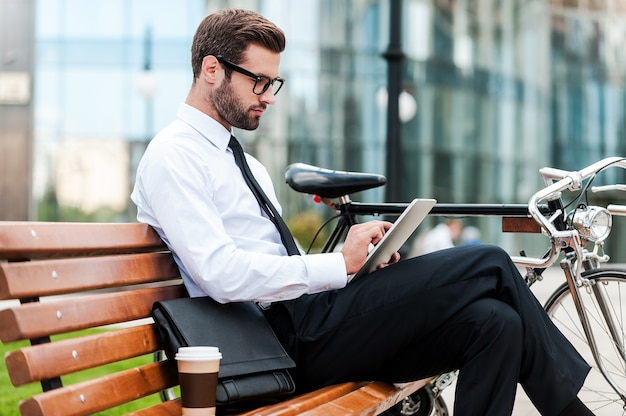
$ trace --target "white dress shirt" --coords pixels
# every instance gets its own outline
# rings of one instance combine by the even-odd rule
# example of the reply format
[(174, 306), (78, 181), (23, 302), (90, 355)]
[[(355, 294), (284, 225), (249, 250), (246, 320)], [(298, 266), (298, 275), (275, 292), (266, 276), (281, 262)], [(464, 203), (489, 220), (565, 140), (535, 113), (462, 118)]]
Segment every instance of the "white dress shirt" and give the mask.
[[(293, 299), (302, 295), (344, 287), (347, 277), (343, 256), (339, 253), (287, 256), (277, 228), (266, 215), (247, 186), (228, 146), (231, 133), (209, 116), (186, 104), (181, 104), (176, 119), (151, 141), (138, 167), (135, 187), (131, 196), (138, 209), (137, 218), (155, 229), (173, 253), (190, 296), (209, 295), (219, 302), (251, 300), (265, 302)], [(247, 160), (256, 179), (279, 211), (281, 211), (268, 173), (259, 161), (246, 153)]]

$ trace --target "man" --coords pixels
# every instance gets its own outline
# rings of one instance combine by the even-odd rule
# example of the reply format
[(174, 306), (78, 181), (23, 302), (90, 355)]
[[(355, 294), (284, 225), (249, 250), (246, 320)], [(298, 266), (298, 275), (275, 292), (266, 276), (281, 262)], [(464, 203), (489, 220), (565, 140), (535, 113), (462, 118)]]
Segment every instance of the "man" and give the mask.
[[(381, 380), (400, 383), (460, 368), (454, 415), (507, 415), (512, 411), (517, 382), (521, 383), (542, 414), (591, 414), (576, 396), (590, 368), (556, 329), (524, 283), (505, 251), (492, 246), (469, 246), (447, 250), (400, 262), (397, 252), (382, 268), (348, 285), (349, 276), (357, 271), (364, 261), (370, 243), (376, 244), (390, 224), (381, 220), (352, 226), (340, 253), (287, 256), (288, 237), (282, 236), (253, 194), (236, 160), (237, 144), (231, 141), (232, 128), (255, 129), (283, 83), (278, 71), (285, 40), (281, 30), (258, 14), (241, 10), (224, 10), (205, 17), (197, 30), (192, 47), (193, 84), (174, 121), (152, 140), (139, 166), (132, 198), (138, 208), (138, 219), (153, 226), (173, 252), (191, 297), (208, 295), (221, 302), (252, 300), (266, 306), (265, 315), (297, 365), (294, 375), (300, 391), (349, 380)], [(268, 173), (256, 159), (246, 154), (247, 164), (273, 205), (278, 205)]]

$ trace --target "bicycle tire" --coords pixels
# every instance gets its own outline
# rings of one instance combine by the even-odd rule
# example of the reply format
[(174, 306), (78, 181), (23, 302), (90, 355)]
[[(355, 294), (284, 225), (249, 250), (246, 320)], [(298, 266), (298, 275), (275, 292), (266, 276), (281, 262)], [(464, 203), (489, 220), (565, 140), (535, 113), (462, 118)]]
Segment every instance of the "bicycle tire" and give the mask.
[[(578, 396), (596, 415), (625, 416), (626, 412), (623, 402), (602, 375), (594, 360), (586, 338), (571, 295), (566, 282), (556, 289), (545, 303), (544, 307), (551, 319), (561, 331), (565, 335), (592, 367), (583, 387)], [(588, 315), (591, 327), (596, 337), (596, 343), (600, 351), (608, 371), (613, 379), (622, 389), (626, 389), (626, 363), (615, 346), (607, 329), (606, 323), (599, 308), (596, 298), (592, 291), (582, 288), (580, 292), (583, 304)], [(592, 284), (601, 284), (608, 296), (608, 308), (616, 325), (623, 346), (626, 341), (626, 270), (612, 269), (595, 269), (583, 273), (584, 278), (589, 279)]]

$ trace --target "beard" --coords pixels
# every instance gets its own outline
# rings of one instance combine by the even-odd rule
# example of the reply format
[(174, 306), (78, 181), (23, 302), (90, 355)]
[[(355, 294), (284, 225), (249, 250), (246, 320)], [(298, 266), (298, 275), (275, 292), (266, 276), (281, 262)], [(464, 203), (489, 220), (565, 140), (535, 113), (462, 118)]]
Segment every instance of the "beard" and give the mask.
[(239, 98), (235, 94), (229, 81), (224, 80), (220, 86), (209, 96), (219, 116), (230, 125), (237, 128), (247, 130), (255, 130), (259, 125), (261, 117), (249, 115), (249, 108), (246, 109)]

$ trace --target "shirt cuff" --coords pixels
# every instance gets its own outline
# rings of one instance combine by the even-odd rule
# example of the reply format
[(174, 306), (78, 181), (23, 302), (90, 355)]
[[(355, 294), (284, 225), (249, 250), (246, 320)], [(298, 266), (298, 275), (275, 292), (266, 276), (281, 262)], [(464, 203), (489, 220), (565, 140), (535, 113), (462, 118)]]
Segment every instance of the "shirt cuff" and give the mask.
[(347, 283), (347, 275), (344, 258), (341, 253), (323, 253), (321, 254), (309, 254), (302, 257), (306, 260), (306, 265), (309, 281), (309, 293), (316, 293), (345, 287)]

